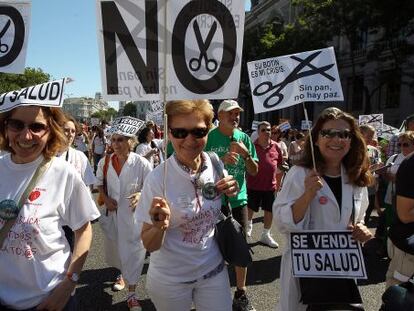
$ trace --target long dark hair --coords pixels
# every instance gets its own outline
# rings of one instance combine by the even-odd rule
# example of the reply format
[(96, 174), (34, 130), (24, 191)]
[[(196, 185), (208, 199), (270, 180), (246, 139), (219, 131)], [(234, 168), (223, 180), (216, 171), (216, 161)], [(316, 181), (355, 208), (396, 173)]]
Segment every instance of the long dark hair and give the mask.
[[(325, 161), (319, 150), (319, 146), (315, 145), (318, 139), (320, 130), (327, 121), (334, 120), (344, 120), (349, 124), (352, 135), (350, 149), (342, 161), (343, 164), (347, 172), (348, 178), (351, 183), (361, 187), (371, 185), (373, 181), (373, 177), (369, 170), (369, 162), (366, 145), (358, 126), (353, 116), (335, 107), (325, 108), (319, 116), (312, 128), (311, 134), (313, 139), (313, 145), (315, 156), (316, 168), (319, 173), (323, 173), (325, 169)], [(304, 148), (303, 155), (298, 165), (309, 168), (313, 168), (313, 164), (309, 134), (306, 138)]]

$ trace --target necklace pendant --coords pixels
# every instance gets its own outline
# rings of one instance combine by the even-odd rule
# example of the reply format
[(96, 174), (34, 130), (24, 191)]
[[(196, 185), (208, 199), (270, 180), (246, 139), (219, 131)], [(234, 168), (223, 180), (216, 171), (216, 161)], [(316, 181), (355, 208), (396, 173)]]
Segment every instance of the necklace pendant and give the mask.
[(19, 209), (15, 201), (14, 200), (6, 199), (1, 201), (0, 202), (0, 218), (7, 221), (8, 220), (16, 219), (19, 213)]

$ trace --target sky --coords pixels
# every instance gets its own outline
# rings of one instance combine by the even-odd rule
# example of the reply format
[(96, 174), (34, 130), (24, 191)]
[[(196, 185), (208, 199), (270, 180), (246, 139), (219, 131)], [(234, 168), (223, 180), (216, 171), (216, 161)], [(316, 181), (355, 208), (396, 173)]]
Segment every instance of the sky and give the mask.
[[(101, 83), (96, 24), (96, 0), (32, 0), (31, 23), (26, 62), (26, 67), (40, 68), (51, 75), (53, 79), (58, 79), (69, 76), (75, 80), (65, 87), (65, 97), (79, 97), (83, 96), (94, 97), (96, 92), (101, 92)], [(246, 10), (250, 10), (250, 0), (244, 0)], [(111, 103), (116, 109), (118, 106)]]

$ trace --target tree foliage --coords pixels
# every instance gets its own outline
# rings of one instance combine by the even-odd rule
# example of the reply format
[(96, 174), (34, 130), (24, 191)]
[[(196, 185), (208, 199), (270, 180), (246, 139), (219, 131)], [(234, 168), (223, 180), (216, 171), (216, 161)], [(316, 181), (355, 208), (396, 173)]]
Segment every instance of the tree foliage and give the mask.
[(50, 80), (50, 75), (39, 68), (35, 69), (36, 68), (31, 68), (27, 67), (23, 74), (18, 74), (0, 73), (0, 93), (4, 93), (9, 91), (18, 90), (22, 88), (30, 86), (47, 82)]
[(91, 115), (91, 117), (95, 118), (99, 118), (101, 120), (109, 121), (117, 116), (118, 112), (113, 108), (111, 107), (107, 110), (103, 110), (96, 112)]
[(123, 111), (123, 115), (126, 116), (136, 117), (136, 112), (137, 112), (135, 104), (131, 103), (127, 103), (124, 107)]

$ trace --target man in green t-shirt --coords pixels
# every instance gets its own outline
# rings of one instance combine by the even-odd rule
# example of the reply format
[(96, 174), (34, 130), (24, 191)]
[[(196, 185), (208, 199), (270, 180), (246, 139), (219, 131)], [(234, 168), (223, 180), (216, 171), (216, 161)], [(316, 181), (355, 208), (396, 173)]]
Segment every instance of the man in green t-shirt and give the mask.
[[(235, 100), (225, 100), (219, 105), (218, 114), (219, 126), (209, 132), (205, 151), (214, 151), (220, 158), (229, 174), (233, 176), (237, 181), (239, 185), (240, 191), (237, 196), (229, 198), (228, 199), (232, 208), (233, 217), (240, 223), (246, 232), (247, 220), (247, 197), (246, 180), (245, 176), (246, 172), (254, 177), (258, 171), (258, 159), (255, 148), (248, 135), (238, 129), (240, 118), (240, 114), (243, 110)], [(233, 310), (238, 311), (252, 311), (256, 310), (251, 306), (246, 294), (246, 282), (247, 268), (239, 267), (235, 267), (237, 288), (233, 301)]]

